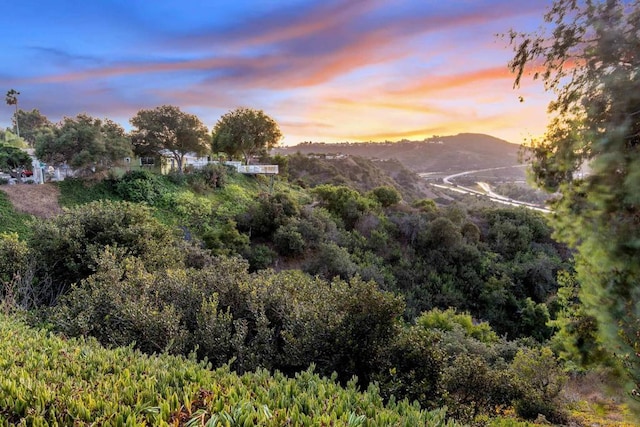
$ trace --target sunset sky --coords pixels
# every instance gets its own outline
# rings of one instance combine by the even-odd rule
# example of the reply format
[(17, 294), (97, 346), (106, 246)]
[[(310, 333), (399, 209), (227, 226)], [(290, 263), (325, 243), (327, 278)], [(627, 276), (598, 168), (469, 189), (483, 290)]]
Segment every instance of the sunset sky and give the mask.
[[(279, 123), (288, 146), (304, 141), (326, 142), (415, 139), (466, 132), (486, 133), (516, 143), (543, 132), (547, 121), (546, 106), (551, 98), (535, 83), (516, 90), (506, 64), (513, 54), (505, 41), (495, 35), (509, 30), (532, 31), (539, 27), (550, 0), (244, 0), (229, 1), (215, 0), (111, 0), (89, 1), (55, 0), (3, 1), (3, 23), (0, 27), (0, 90), (18, 89), (20, 109), (38, 109), (53, 121), (80, 113), (113, 120), (130, 129), (128, 121), (138, 110), (170, 103), (198, 116), (210, 129), (223, 113), (240, 106), (262, 109)], [(0, 127), (9, 126), (13, 109), (5, 103), (0, 111)]]

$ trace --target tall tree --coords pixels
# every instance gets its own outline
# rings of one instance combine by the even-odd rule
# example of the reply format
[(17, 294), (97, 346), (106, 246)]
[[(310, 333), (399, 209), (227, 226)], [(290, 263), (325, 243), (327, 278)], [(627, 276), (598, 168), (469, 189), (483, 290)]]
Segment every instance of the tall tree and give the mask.
[(543, 138), (532, 143), (529, 152), (532, 175), (537, 184), (548, 190), (563, 193), (555, 202), (553, 219), (558, 237), (576, 248), (577, 277), (581, 287), (580, 297), (588, 313), (598, 319), (600, 336), (611, 352), (621, 357), (632, 383), (630, 395), (640, 404), (640, 266), (640, 0), (556, 0), (545, 17), (546, 26), (536, 34), (523, 34), (512, 31), (510, 35), (515, 55), (509, 66), (516, 74), (516, 86), (530, 69), (534, 69), (533, 78), (542, 80), (546, 89), (554, 92), (556, 97), (549, 107), (553, 117)]
[(56, 126), (46, 128), (37, 136), (36, 151), (37, 157), (48, 163), (58, 165), (66, 163), (82, 175), (90, 175), (97, 172), (102, 172), (123, 162), (125, 158), (132, 154), (130, 140), (121, 126), (108, 119), (102, 120), (93, 118), (83, 113), (74, 118), (66, 118)]
[(30, 168), (31, 162), (31, 157), (23, 150), (17, 147), (12, 146), (8, 144), (0, 143), (0, 170), (8, 172), (14, 169), (21, 169)]
[(20, 109), (16, 112), (13, 122), (17, 129), (19, 122), (22, 128), (22, 138), (31, 146), (35, 146), (37, 135), (43, 128), (50, 127), (53, 125), (45, 115), (41, 114), (39, 110), (35, 109), (31, 111), (27, 111)]
[(278, 124), (261, 110), (257, 110), (246, 108), (238, 108), (223, 115), (218, 121), (213, 129), (212, 150), (216, 152), (224, 152), (231, 156), (242, 155), (247, 165), (253, 155), (266, 154), (267, 150), (277, 145), (282, 137)]
[(167, 152), (175, 159), (179, 172), (182, 173), (184, 168), (184, 158), (189, 153), (194, 153), (198, 155), (205, 155), (210, 149), (210, 141), (206, 127), (197, 116), (183, 112), (176, 106), (163, 105), (149, 110), (140, 110), (134, 117), (130, 119), (130, 123), (136, 128), (132, 133), (132, 140), (135, 153), (144, 156), (157, 156)]
[(15, 121), (16, 131), (17, 136), (20, 137), (20, 133), (17, 113), (18, 115), (18, 100), (17, 96), (21, 94), (20, 93), (14, 89), (11, 89), (7, 92), (6, 97), (6, 101), (7, 105), (14, 105), (15, 107), (15, 113), (14, 117)]

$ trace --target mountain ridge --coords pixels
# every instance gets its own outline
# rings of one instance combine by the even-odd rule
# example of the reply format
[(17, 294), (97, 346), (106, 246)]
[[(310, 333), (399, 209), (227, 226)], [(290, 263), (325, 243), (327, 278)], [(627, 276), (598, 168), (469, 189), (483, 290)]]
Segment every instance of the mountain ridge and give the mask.
[(420, 141), (403, 140), (395, 142), (365, 142), (329, 144), (325, 143), (304, 143), (289, 147), (282, 147), (274, 149), (274, 154), (287, 154), (352, 155), (385, 160), (396, 159), (408, 168), (418, 173), (436, 172), (453, 173), (469, 170), (486, 169), (515, 165), (519, 164), (518, 155), (521, 146), (489, 135), (477, 133), (461, 133), (456, 135), (444, 136), (436, 136)]

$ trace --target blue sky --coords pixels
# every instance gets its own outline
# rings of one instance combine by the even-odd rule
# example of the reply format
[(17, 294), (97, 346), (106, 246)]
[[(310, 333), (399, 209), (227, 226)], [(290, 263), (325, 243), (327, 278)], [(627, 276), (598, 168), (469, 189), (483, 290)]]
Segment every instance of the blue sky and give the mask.
[[(465, 132), (483, 132), (517, 143), (543, 132), (547, 121), (546, 106), (550, 98), (538, 85), (528, 83), (516, 91), (506, 65), (512, 54), (505, 41), (495, 35), (513, 29), (531, 32), (541, 25), (549, 0), (392, 0), (238, 0), (234, 1), (102, 0), (98, 1), (58, 0), (22, 0), (3, 3), (4, 24), (0, 27), (0, 91), (19, 90), (19, 107), (26, 110), (37, 109), (54, 121), (81, 113), (110, 118), (129, 128), (128, 120), (139, 110), (170, 103), (198, 116), (210, 129), (223, 113), (240, 106), (261, 109), (280, 124), (287, 146), (307, 140), (324, 142), (414, 139)], [(6, 105), (0, 111), (0, 127), (9, 126), (13, 109)]]

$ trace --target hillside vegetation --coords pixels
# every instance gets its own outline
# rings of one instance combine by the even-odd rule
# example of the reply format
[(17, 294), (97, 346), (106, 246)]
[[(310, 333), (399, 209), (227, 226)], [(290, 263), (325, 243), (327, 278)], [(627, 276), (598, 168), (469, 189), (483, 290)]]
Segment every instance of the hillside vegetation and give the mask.
[(342, 388), (332, 380), (315, 374), (312, 367), (291, 378), (261, 370), (239, 376), (224, 368), (213, 370), (191, 360), (167, 355), (147, 356), (129, 347), (106, 350), (90, 339), (64, 340), (45, 331), (31, 329), (12, 319), (0, 314), (0, 364), (3, 374), (0, 380), (0, 425), (111, 425), (115, 426), (226, 425), (249, 425), (272, 426), (296, 425), (375, 426), (405, 425), (454, 426), (453, 422), (446, 422), (443, 410), (428, 412), (405, 401), (384, 403), (375, 386), (360, 392), (355, 380)]
[[(339, 144), (305, 143), (290, 147), (278, 148), (275, 152), (292, 155), (296, 153), (307, 154), (340, 154), (385, 160), (395, 159), (414, 172), (440, 172), (450, 174), (471, 170), (484, 169), (517, 165), (520, 146), (488, 135), (466, 133), (453, 136), (435, 136), (423, 141), (405, 141), (382, 143), (345, 143)], [(523, 178), (525, 174), (518, 175)]]
[[(194, 358), (242, 375), (248, 387), (312, 378), (351, 390), (354, 376), (375, 402), (387, 402), (390, 420), (415, 416), (393, 403), (407, 398), (425, 411), (447, 407), (447, 416), (463, 422), (487, 422), (493, 417), (513, 411), (524, 418), (537, 419), (539, 414), (555, 422), (566, 422), (569, 413), (561, 394), (566, 378), (560, 363), (580, 357), (551, 338), (569, 324), (567, 301), (555, 297), (560, 288), (556, 272), (571, 278), (571, 260), (567, 251), (552, 240), (543, 217), (532, 211), (458, 205), (439, 206), (427, 197), (404, 200), (393, 177), (375, 168), (376, 163), (352, 159), (353, 182), (374, 178), (360, 191), (349, 186), (308, 181), (308, 189), (286, 181), (241, 175), (215, 165), (191, 173), (163, 176), (139, 170), (93, 183), (70, 179), (59, 183), (59, 202), (69, 209), (50, 219), (23, 223), (22, 232), (0, 235), (0, 277), (5, 311), (28, 311), (32, 323), (68, 337), (91, 337), (109, 347)], [(138, 401), (131, 411), (109, 406), (99, 398), (86, 403), (89, 412), (73, 412), (69, 419), (101, 420), (104, 413), (128, 413), (137, 420), (176, 422), (178, 416), (219, 418), (233, 409), (242, 418), (266, 416), (257, 405), (205, 406), (193, 404), (203, 399), (198, 385), (174, 399), (159, 392), (153, 403)], [(39, 403), (22, 396), (24, 401), (7, 400), (0, 412), (9, 423), (26, 419), (33, 404), (43, 417), (69, 412), (64, 405)], [(342, 412), (350, 425), (416, 425), (407, 421), (371, 421), (371, 413), (383, 415), (385, 410)], [(296, 405), (289, 400), (277, 404), (265, 403), (274, 418), (278, 407), (289, 417)], [(412, 405), (416, 417), (443, 416), (444, 411), (428, 415)], [(325, 418), (306, 412), (309, 420), (295, 424), (316, 423)], [(132, 379), (138, 387), (152, 387), (145, 379)], [(289, 165), (290, 180), (296, 172), (295, 159)], [(401, 171), (395, 178), (414, 176)], [(304, 390), (294, 390), (292, 396), (304, 395)]]

